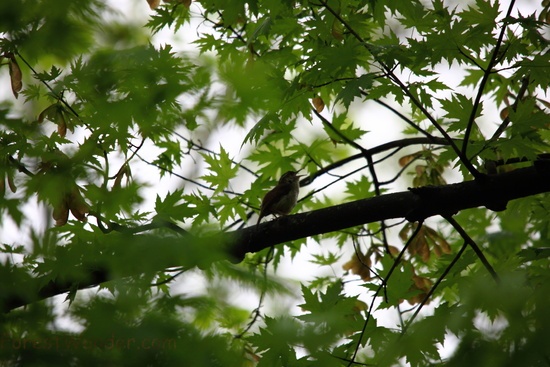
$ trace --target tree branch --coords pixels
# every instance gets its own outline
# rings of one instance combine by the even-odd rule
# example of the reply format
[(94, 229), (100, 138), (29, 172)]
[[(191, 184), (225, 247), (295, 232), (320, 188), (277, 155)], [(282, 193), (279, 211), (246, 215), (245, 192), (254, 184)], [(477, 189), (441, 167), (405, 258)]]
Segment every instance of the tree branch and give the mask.
[(483, 253), (480, 248), (459, 223), (452, 217), (444, 217), (455, 229), (461, 236), (465, 241), (473, 250), (476, 254), (484, 266), (491, 275), (497, 284), (501, 283), (498, 275), (489, 262)]
[[(367, 160), (369, 172), (370, 172), (374, 187), (376, 196), (380, 196), (381, 192), (380, 189), (380, 185), (374, 165), (372, 157), (373, 154), (367, 149), (362, 147), (361, 145), (350, 139), (337, 129), (326, 119), (318, 112), (314, 108), (313, 111), (318, 118), (321, 119), (322, 123), (332, 131), (334, 132), (350, 145), (360, 150), (362, 154), (365, 158)], [(382, 235), (384, 241), (384, 245), (388, 254), (390, 254), (390, 251), (387, 239), (385, 228), (385, 224), (383, 220), (381, 221)]]
[(410, 100), (413, 105), (417, 107), (446, 140), (458, 157), (461, 162), (472, 175), (474, 178), (483, 178), (483, 176), (472, 164), (462, 152), (455, 143), (454, 140), (429, 112), (426, 108), (404, 83), (397, 76), (389, 66), (384, 63), (377, 57), (376, 52), (373, 52), (372, 48), (336, 11), (329, 6), (326, 0), (320, 0), (322, 6), (326, 8), (363, 46), (367, 49), (389, 77), (403, 92)]
[[(414, 137), (412, 138), (406, 138), (397, 140), (382, 144), (378, 146), (369, 149), (369, 152), (373, 155), (381, 153), (394, 148), (403, 148), (411, 145), (422, 144), (450, 145), (446, 139), (439, 137), (430, 138), (426, 137)], [(360, 152), (329, 165), (307, 177), (301, 180), (301, 186), (307, 185), (313, 182), (317, 178), (334, 169), (342, 166), (350, 162), (364, 157), (364, 153)]]
[(412, 316), (408, 319), (406, 324), (400, 333), (405, 334), (423, 307), (427, 302), (433, 294), (439, 285), (445, 278), (452, 268), (458, 261), (466, 249), (469, 244), (465, 241), (463, 245), (453, 259), (436, 281), (424, 298), (418, 306)]
[[(462, 210), (484, 206), (493, 210), (504, 210), (508, 201), (550, 191), (550, 160), (538, 160), (533, 166), (491, 176), (481, 182), (474, 180), (450, 185), (427, 187), (363, 199), (313, 211), (279, 218), (272, 221), (230, 232), (198, 237), (188, 233), (175, 237), (163, 237), (146, 234), (133, 234), (121, 233), (114, 237), (112, 233), (104, 239), (109, 241), (109, 251), (103, 251), (92, 264), (67, 264), (51, 267), (55, 269), (67, 269), (68, 275), (64, 276), (60, 274), (32, 277), (17, 287), (4, 287), (0, 295), (0, 310), (6, 311), (73, 290), (92, 287), (107, 281), (179, 266), (204, 268), (213, 262), (222, 260), (241, 261), (247, 253), (260, 251), (268, 247), (303, 238), (336, 231), (355, 226), (388, 219), (405, 218), (410, 221), (419, 221), (434, 215), (450, 216)], [(129, 264), (123, 269), (109, 269), (113, 258), (124, 259), (134, 255), (139, 252), (144, 263)], [(74, 279), (75, 269), (80, 269), (83, 276)]]
[(462, 154), (465, 158), (467, 155), (467, 148), (470, 136), (481, 100), (484, 93), (484, 89), (494, 66), (495, 66), (498, 60), (500, 48), (502, 44), (505, 32), (507, 28), (507, 23), (515, 3), (515, 0), (511, 0), (507, 12), (505, 19), (504, 19), (502, 28), (488, 65), (484, 72), (484, 74), (480, 83), (478, 90), (471, 112), (465, 132), (464, 139), (462, 146)]
[[(423, 221), (420, 221), (416, 227), (412, 235), (411, 235), (393, 263), (391, 267), (376, 291), (373, 297), (369, 308), (368, 309), (369, 311), (366, 318), (358, 340), (355, 347), (354, 352), (351, 358), (351, 362), (347, 365), (348, 367), (352, 365), (352, 362), (354, 362), (360, 347), (362, 343), (362, 339), (364, 335), (369, 321), (374, 309), (374, 304), (379, 294), (382, 289), (386, 289), (388, 281), (395, 270), (400, 263), (403, 256), (405, 252), (411, 243), (416, 237), (420, 231), (422, 227)], [(388, 301), (386, 295), (386, 304)]]

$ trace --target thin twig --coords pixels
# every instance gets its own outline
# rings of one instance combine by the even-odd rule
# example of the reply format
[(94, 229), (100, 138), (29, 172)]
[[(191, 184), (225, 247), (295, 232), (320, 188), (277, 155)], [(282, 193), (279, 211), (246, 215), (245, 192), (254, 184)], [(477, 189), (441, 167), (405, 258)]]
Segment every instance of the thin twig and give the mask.
[[(215, 191), (215, 188), (210, 187), (197, 181), (178, 174), (160, 165), (153, 162), (151, 162), (144, 158), (140, 155), (136, 153), (136, 156), (142, 161), (147, 164), (158, 168), (166, 172), (170, 173), (170, 174), (183, 180), (194, 184), (200, 187), (208, 190)], [(228, 190), (222, 190), (221, 192), (228, 194), (239, 196), (243, 195), (240, 193)]]
[(388, 273), (384, 278), (383, 282), (379, 286), (376, 291), (371, 302), (367, 316), (362, 329), (353, 354), (347, 366), (349, 367), (356, 362), (354, 362), (357, 355), (370, 318), (373, 312), (374, 303), (378, 295), (382, 289), (386, 287), (389, 280), (394, 271), (399, 264), (406, 250), (411, 243), (413, 239), (417, 236), (420, 231), (422, 227), (423, 221), (420, 221), (415, 229), (413, 233), (409, 238), (403, 248), (395, 259), (393, 264)]
[[(172, 133), (189, 144), (190, 144), (198, 150), (201, 150), (209, 153), (215, 155), (220, 155), (220, 153), (218, 153), (199, 144), (198, 144), (192, 140), (185, 137), (177, 132), (172, 130)], [(250, 173), (257, 177), (258, 177), (258, 173), (254, 171), (243, 165), (242, 163), (234, 161), (233, 159), (230, 159), (231, 162), (237, 166)]]
[(502, 28), (488, 65), (484, 72), (482, 79), (478, 88), (478, 92), (475, 99), (465, 132), (462, 148), (462, 154), (465, 158), (467, 155), (467, 148), (472, 130), (480, 103), (483, 95), (485, 86), (488, 81), (492, 69), (497, 62), (497, 58), (499, 57), (499, 51), (502, 44), (505, 32), (507, 28), (507, 23), (515, 3), (515, 0), (511, 0), (507, 12), (505, 19), (504, 17)]
[(465, 241), (463, 245), (451, 262), (437, 280), (426, 295), (413, 314), (403, 329), (401, 334), (405, 334), (408, 329), (423, 307), (431, 297), (443, 279), (445, 278), (452, 268), (460, 258), (466, 249), (469, 244)]
[[(434, 137), (433, 139), (425, 137), (415, 137), (413, 138), (407, 138), (396, 140), (376, 146), (368, 150), (374, 155), (381, 153), (390, 149), (399, 148), (403, 148), (411, 145), (422, 144), (429, 144), (450, 145), (446, 139), (439, 137)], [(307, 177), (302, 180), (300, 184), (304, 185), (312, 183), (315, 179), (332, 170), (342, 166), (352, 161), (359, 159), (363, 157), (363, 153), (358, 153), (331, 164)]]
[(384, 281), (382, 277), (376, 272), (372, 269), (372, 267), (367, 264), (363, 262), (362, 255), (362, 253), (359, 248), (359, 243), (357, 239), (357, 236), (352, 234), (352, 242), (356, 258), (358, 259), (362, 266), (363, 266), (367, 268), (369, 272), (373, 274), (377, 279), (383, 282)]
[[(431, 139), (435, 140), (435, 137), (415, 123), (410, 119), (396, 109), (385, 102), (379, 99), (375, 99), (374, 101), (388, 109), (399, 117), (404, 121), (410, 126), (424, 135), (428, 138)], [(365, 95), (369, 94), (363, 91), (361, 93)]]
[(461, 236), (470, 246), (474, 251), (484, 266), (493, 278), (498, 285), (500, 283), (500, 279), (498, 275), (486, 258), (480, 248), (459, 223), (451, 216), (445, 216), (444, 218), (450, 223)]
[(170, 282), (180, 275), (184, 273), (188, 269), (183, 269), (177, 272), (177, 273), (162, 281), (160, 281), (156, 283), (151, 284), (151, 286), (158, 286), (166, 284)]
[(19, 52), (20, 51), (15, 51), (19, 57), (26, 65), (32, 72), (37, 79), (44, 84), (47, 88), (57, 99), (57, 100), (62, 102), (81, 123), (85, 123), (84, 122), (80, 117), (78, 113), (61, 97), (63, 96), (58, 95), (49, 84), (45, 81), (39, 78), (38, 79), (38, 74), (36, 71)]
[(464, 52), (460, 47), (457, 47), (459, 53), (461, 54), (471, 62), (475, 65), (481, 70), (485, 72), (486, 70), (486, 69), (482, 67), (482, 66), (478, 64), (476, 60), (472, 57)]
[(30, 177), (36, 176), (35, 175), (35, 174), (29, 170), (19, 161), (14, 158), (10, 155), (8, 155), (8, 159), (12, 165), (13, 164), (16, 168), (17, 166), (18, 171), (23, 173)]
[(129, 158), (126, 159), (117, 172), (114, 176), (110, 177), (110, 179), (113, 179), (119, 176), (121, 173), (128, 165), (131, 160), (136, 156), (139, 151), (143, 146), (145, 141), (145, 137), (144, 139), (143, 137), (139, 145), (135, 145), (131, 143), (130, 144), (134, 149), (131, 154)]
[(420, 158), (420, 155), (418, 155), (404, 165), (394, 177), (394, 178), (391, 179), (386, 181), (380, 182), (380, 185), (388, 185), (392, 183), (397, 180), (408, 167), (413, 163)]
[[(266, 289), (262, 289), (258, 303), (258, 305), (253, 312), (253, 316), (251, 320), (247, 325), (243, 331), (233, 337), (237, 339), (243, 337), (251, 328), (255, 324), (257, 320), (260, 315), (260, 311), (264, 301), (266, 294)], [(267, 276), (268, 278), (267, 270), (269, 262), (273, 259), (274, 251), (273, 245), (269, 250), (264, 262), (263, 277), (265, 284), (267, 284)]]
[(411, 101), (424, 115), (448, 142), (462, 163), (471, 174), (476, 178), (484, 177), (472, 164), (454, 142), (450, 135), (443, 128), (418, 99), (414, 96), (410, 90), (397, 76), (393, 71), (393, 70), (380, 60), (372, 50), (371, 46), (341, 17), (339, 13), (332, 9), (325, 0), (320, 0), (320, 3), (341, 23), (372, 55), (375, 59), (382, 67), (389, 77), (405, 94)]
[[(511, 121), (509, 115), (504, 118), (502, 122), (497, 129), (493, 134), (489, 140), (487, 140), (481, 149), (473, 155), (472, 155), (470, 159), (476, 157), (484, 151), (503, 134), (506, 129), (509, 125)], [(519, 90), (515, 101), (512, 106), (512, 111), (516, 111), (518, 106), (524, 95), (527, 90), (529, 83), (529, 76), (525, 76), (522, 80), (522, 84)]]
[(312, 196), (317, 193), (322, 191), (338, 182), (343, 180), (348, 177), (367, 168), (367, 164), (363, 166), (354, 170), (343, 175), (338, 177), (334, 180), (320, 188), (315, 190), (313, 190), (300, 199), (299, 201), (302, 201)]
[[(529, 76), (527, 76), (522, 79), (522, 83), (519, 90), (513, 105), (512, 106), (512, 111), (516, 111), (518, 106), (520, 102), (523, 98), (525, 93), (527, 90), (529, 83)], [(488, 143), (492, 142), (498, 139), (502, 134), (508, 126), (511, 121), (508, 114), (502, 123), (490, 138)]]
[[(360, 151), (365, 159), (367, 160), (369, 172), (370, 172), (372, 179), (376, 196), (380, 196), (381, 194), (380, 186), (379, 182), (372, 157), (372, 153), (367, 149), (361, 146), (361, 145), (350, 139), (319, 113), (316, 109), (311, 109), (314, 113), (322, 122), (325, 126), (335, 133), (340, 137), (348, 144), (354, 147)], [(385, 230), (385, 225), (384, 221), (381, 221), (382, 232), (383, 242), (387, 253), (390, 254), (389, 245), (387, 239), (387, 235)]]

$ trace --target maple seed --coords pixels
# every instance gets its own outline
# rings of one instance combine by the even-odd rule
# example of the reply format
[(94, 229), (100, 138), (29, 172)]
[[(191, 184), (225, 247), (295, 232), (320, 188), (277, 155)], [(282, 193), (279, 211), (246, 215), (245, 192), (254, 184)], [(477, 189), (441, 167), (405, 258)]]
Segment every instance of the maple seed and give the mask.
[(61, 137), (65, 137), (68, 128), (72, 132), (74, 132), (74, 125), (70, 124), (71, 120), (71, 115), (67, 113), (63, 106), (59, 103), (54, 103), (42, 111), (39, 115), (37, 119), (37, 123), (42, 123), (46, 119), (51, 121), (58, 125), (57, 128), (58, 133)]
[(69, 211), (78, 220), (84, 222), (87, 220), (86, 216), (89, 212), (89, 207), (86, 203), (80, 192), (78, 187), (75, 185), (70, 192), (66, 192), (61, 200), (53, 209), (53, 213), (52, 215), (56, 222), (55, 225), (58, 226), (62, 226), (66, 224), (68, 220), (69, 215)]
[(14, 55), (11, 53), (7, 55), (9, 59), (9, 71), (11, 83), (12, 91), (15, 97), (18, 98), (18, 95), (22, 88), (22, 73), (20, 68), (16, 60)]
[(312, 99), (312, 103), (315, 108), (315, 110), (318, 112), (316, 113), (321, 113), (323, 110), (325, 106), (325, 104), (322, 98), (317, 96)]
[(500, 116), (502, 120), (506, 119), (509, 115), (509, 112), (508, 107), (505, 107), (505, 108), (501, 110), (500, 115)]
[(68, 205), (71, 212), (75, 218), (81, 221), (86, 221), (86, 215), (89, 211), (89, 208), (77, 187), (74, 187), (68, 198)]
[(17, 187), (16, 187), (13, 179), (13, 175), (12, 175), (8, 173), (7, 178), (8, 185), (11, 191), (14, 193), (17, 191)]
[(54, 208), (52, 216), (56, 223), (54, 224), (57, 226), (61, 226), (67, 223), (69, 213), (69, 209), (66, 200), (62, 200), (60, 204)]
[(56, 117), (56, 123), (58, 126), (57, 130), (59, 135), (62, 137), (66, 137), (67, 126), (65, 118), (62, 110), (58, 109)]
[(399, 165), (402, 167), (404, 167), (416, 159), (417, 159), (418, 155), (418, 153), (414, 153), (412, 154), (406, 155), (402, 157), (398, 160)]
[(147, 2), (149, 5), (151, 9), (152, 10), (156, 9), (160, 4), (160, 0), (147, 0)]
[(360, 253), (358, 254), (353, 254), (351, 259), (341, 267), (346, 271), (350, 271), (354, 274), (360, 276), (362, 280), (367, 281), (372, 280), (370, 268), (372, 264), (370, 256)]
[(51, 116), (55, 116), (56, 113), (58, 108), (58, 104), (54, 103), (43, 110), (39, 115), (37, 121), (38, 123), (42, 123), (45, 119), (51, 120), (55, 119)]
[(115, 179), (112, 189), (115, 190), (115, 189), (119, 189), (121, 186), (122, 179), (123, 179), (125, 175), (127, 179), (127, 182), (131, 179), (132, 175), (132, 173), (129, 165), (125, 164), (120, 169), (117, 173)]
[(332, 25), (331, 32), (332, 36), (337, 40), (341, 41), (344, 39), (343, 34), (344, 29), (342, 24), (336, 19), (335, 19)]

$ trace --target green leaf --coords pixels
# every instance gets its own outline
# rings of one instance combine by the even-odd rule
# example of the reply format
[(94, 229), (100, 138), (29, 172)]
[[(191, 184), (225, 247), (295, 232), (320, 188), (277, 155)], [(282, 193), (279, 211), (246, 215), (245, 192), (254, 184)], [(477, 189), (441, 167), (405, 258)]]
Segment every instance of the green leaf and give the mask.
[(353, 182), (346, 182), (346, 191), (348, 200), (358, 200), (366, 198), (372, 196), (373, 194), (371, 190), (371, 183), (369, 179), (365, 176), (361, 176), (360, 179)]
[[(327, 134), (333, 141), (342, 143), (347, 144), (347, 140), (355, 141), (366, 133), (366, 131), (354, 127), (353, 122), (347, 118), (346, 114), (334, 115), (331, 123), (333, 128), (337, 130), (339, 133), (334, 132), (330, 127), (324, 126), (324, 130), (325, 130)], [(345, 138), (345, 139), (341, 136), (342, 134)]]
[(312, 263), (317, 264), (323, 266), (330, 266), (336, 263), (342, 256), (341, 254), (333, 253), (334, 252), (329, 252), (325, 255), (326, 254), (312, 254), (313, 260), (311, 260)]
[(180, 220), (184, 221), (186, 217), (187, 218), (191, 218), (196, 214), (196, 210), (188, 203), (182, 202), (182, 198), (183, 194), (181, 190), (176, 190), (173, 192), (167, 194), (163, 200), (157, 195), (155, 202), (155, 211), (156, 213), (155, 218), (165, 220)]
[(229, 185), (229, 181), (234, 178), (239, 168), (238, 166), (234, 164), (231, 158), (230, 159), (228, 153), (221, 145), (219, 155), (215, 156), (211, 154), (202, 154), (208, 166), (211, 173), (203, 176), (204, 180), (211, 183), (214, 187), (214, 192), (217, 193), (224, 191)]
[(347, 109), (356, 97), (361, 97), (363, 92), (368, 91), (372, 87), (374, 80), (375, 74), (364, 74), (357, 78), (347, 82), (341, 92), (337, 96), (336, 101), (341, 101)]
[(250, 130), (245, 137), (241, 145), (241, 149), (246, 143), (257, 143), (264, 134), (267, 129), (274, 123), (278, 122), (277, 114), (275, 113), (269, 112), (256, 123)]
[(272, 24), (272, 18), (268, 16), (264, 19), (261, 22), (256, 28), (253, 33), (251, 38), (248, 43), (252, 43), (256, 40), (261, 36), (266, 36), (269, 34)]

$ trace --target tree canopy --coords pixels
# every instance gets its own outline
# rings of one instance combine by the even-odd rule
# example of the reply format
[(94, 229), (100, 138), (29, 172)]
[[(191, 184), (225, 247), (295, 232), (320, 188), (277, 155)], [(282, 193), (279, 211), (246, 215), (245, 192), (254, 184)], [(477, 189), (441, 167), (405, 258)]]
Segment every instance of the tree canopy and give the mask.
[[(550, 132), (550, 32), (550, 2), (492, 1), (290, 0), (150, 0), (131, 3), (127, 15), (100, 0), (25, 0), (0, 3), (0, 219), (0, 360), (9, 365), (362, 366), (366, 365), (537, 366), (550, 363), (550, 314), (546, 311), (550, 289)], [(256, 222), (262, 198), (289, 169), (302, 173), (299, 202), (291, 215)]]

